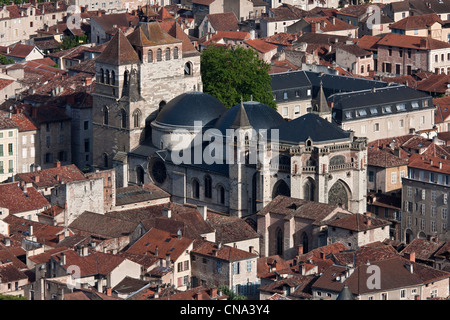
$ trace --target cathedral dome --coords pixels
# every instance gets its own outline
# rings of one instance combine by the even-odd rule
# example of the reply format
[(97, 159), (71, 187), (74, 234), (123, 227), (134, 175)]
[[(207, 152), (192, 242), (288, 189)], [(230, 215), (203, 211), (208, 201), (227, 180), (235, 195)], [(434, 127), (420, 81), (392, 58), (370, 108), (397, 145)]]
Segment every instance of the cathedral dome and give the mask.
[(167, 103), (159, 113), (154, 122), (161, 125), (180, 127), (194, 127), (194, 121), (201, 121), (204, 127), (212, 127), (218, 118), (227, 111), (226, 107), (216, 98), (203, 92), (194, 91), (192, 92), (184, 93), (176, 97)]
[[(265, 104), (254, 101), (243, 102), (243, 107), (245, 111), (248, 122), (251, 127), (256, 130), (267, 129), (283, 124), (285, 121), (281, 115), (276, 110)], [(228, 110), (216, 123), (215, 128), (219, 129), (224, 135), (227, 129), (232, 129), (236, 127), (235, 124), (240, 121), (238, 119), (241, 115), (241, 104), (237, 104)]]

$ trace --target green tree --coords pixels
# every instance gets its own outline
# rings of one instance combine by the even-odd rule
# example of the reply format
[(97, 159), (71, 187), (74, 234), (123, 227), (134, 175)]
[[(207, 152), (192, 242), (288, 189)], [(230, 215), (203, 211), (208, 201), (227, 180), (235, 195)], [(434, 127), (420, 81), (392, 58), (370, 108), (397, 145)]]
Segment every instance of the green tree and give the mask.
[(239, 294), (234, 293), (229, 287), (225, 286), (221, 286), (218, 288), (224, 295), (228, 296), (227, 300), (247, 300), (247, 297), (244, 296)]
[(62, 50), (66, 50), (86, 43), (87, 41), (87, 36), (85, 35), (81, 36), (69, 37), (66, 36), (64, 37), (62, 43), (61, 41), (60, 47)]
[(217, 98), (228, 108), (232, 107), (240, 102), (242, 97), (244, 101), (248, 101), (252, 99), (270, 106), (276, 109), (276, 104), (273, 98), (271, 87), (271, 78), (268, 72), (271, 66), (258, 57), (257, 52), (250, 48), (236, 47), (232, 48), (215, 46), (211, 46), (201, 52), (201, 70), (203, 86), (203, 91)]
[(14, 60), (3, 55), (0, 55), (0, 65), (7, 65), (16, 63), (14, 61)]

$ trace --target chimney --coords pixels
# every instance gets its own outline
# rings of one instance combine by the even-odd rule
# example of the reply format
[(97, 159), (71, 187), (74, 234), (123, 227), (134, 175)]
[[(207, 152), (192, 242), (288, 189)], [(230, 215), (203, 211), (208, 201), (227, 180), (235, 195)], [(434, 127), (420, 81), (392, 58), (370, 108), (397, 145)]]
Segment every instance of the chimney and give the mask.
[(100, 9), (97, 11), (97, 16), (100, 17), (102, 16), (102, 13)]
[(112, 296), (112, 288), (110, 287), (109, 286), (106, 290), (106, 295), (108, 296)]
[(297, 254), (300, 255), (304, 254), (303, 253), (303, 248), (304, 250), (303, 245), (299, 245), (298, 248)]
[(199, 205), (197, 208), (201, 215), (203, 220), (207, 220), (207, 206), (203, 205)]
[(218, 250), (214, 249), (212, 251), (212, 256), (216, 257), (217, 255), (217, 251)]
[(30, 223), (29, 228), (29, 236), (33, 236), (33, 227)]
[(250, 253), (254, 253), (254, 246), (249, 246), (249, 251)]
[(65, 237), (64, 233), (62, 233), (58, 235), (58, 243), (62, 241)]
[(406, 258), (404, 259), (407, 259), (412, 262), (415, 262), (415, 252), (411, 252), (409, 253), (405, 253), (404, 257)]
[(439, 162), (439, 169), (442, 169), (442, 162)]
[(177, 238), (179, 241), (182, 237), (182, 233), (181, 229), (178, 229), (177, 234)]
[(157, 256), (159, 255), (159, 247), (157, 246), (156, 245), (154, 255)]
[(84, 256), (84, 257), (89, 255), (88, 246), (84, 246), (82, 249), (82, 256)]
[(11, 239), (6, 237), (5, 239), (4, 237), (4, 244), (7, 248), (8, 247), (11, 245)]
[(198, 293), (195, 293), (194, 299), (197, 300), (202, 300), (202, 296), (200, 292), (196, 292)]
[(35, 182), (38, 183), (40, 182), (40, 176), (38, 175), (37, 174), (34, 178)]
[(55, 168), (59, 168), (61, 166), (61, 162), (59, 160), (55, 162), (54, 165)]
[(215, 299), (218, 295), (218, 289), (216, 288), (211, 288), (211, 292), (210, 294), (211, 298)]
[(164, 208), (162, 211), (163, 217), (171, 218), (171, 209), (169, 208)]
[(317, 26), (315, 22), (312, 22), (310, 25), (311, 29), (311, 33), (316, 33), (317, 31)]
[(63, 267), (66, 263), (66, 255), (63, 251), (60, 256), (61, 258), (60, 262)]
[(412, 274), (413, 274), (413, 267), (412, 263), (407, 263), (405, 266), (408, 271)]
[(170, 255), (168, 252), (166, 255), (166, 267), (170, 267)]
[(335, 19), (337, 19), (333, 16), (332, 18), (331, 16), (331, 22), (334, 26), (335, 22)]
[(320, 258), (323, 260), (327, 259), (326, 258), (326, 254), (324, 252), (320, 252)]

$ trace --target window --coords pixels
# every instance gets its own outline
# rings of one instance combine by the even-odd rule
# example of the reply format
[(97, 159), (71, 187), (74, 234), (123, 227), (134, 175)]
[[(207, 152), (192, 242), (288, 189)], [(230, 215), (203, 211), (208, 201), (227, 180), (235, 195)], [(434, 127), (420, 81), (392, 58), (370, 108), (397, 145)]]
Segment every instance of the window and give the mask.
[(433, 190), (432, 192), (431, 190), (431, 199), (434, 203), (436, 200), (437, 196), (437, 192)]
[(421, 116), (420, 121), (421, 124), (425, 124), (425, 116)]
[(233, 265), (233, 274), (240, 274), (240, 262), (234, 262)]
[(420, 209), (420, 211), (421, 215), (425, 215), (426, 209), (426, 208), (425, 204), (420, 204), (421, 211)]
[(300, 112), (300, 106), (298, 105), (297, 104), (294, 108), (294, 112), (295, 114), (299, 114)]
[(411, 105), (413, 109), (418, 109), (419, 107), (419, 105), (417, 101), (415, 101), (411, 103)]
[(425, 219), (420, 219), (421, 222), (420, 227), (421, 230), (425, 230)]
[(407, 189), (407, 193), (408, 197), (412, 197), (412, 187), (408, 186)]
[(379, 123), (375, 123), (374, 126), (374, 132), (378, 132), (380, 130), (379, 125)]
[(283, 107), (283, 113), (282, 111), (283, 115), (284, 116), (286, 116), (284, 117), (288, 116), (288, 107)]
[(283, 94), (283, 99), (287, 100), (288, 98), (288, 94), (289, 93), (285, 92)]
[(153, 62), (153, 52), (154, 51), (150, 50), (148, 52), (148, 60), (149, 64), (151, 62)]
[(433, 233), (437, 232), (436, 221), (432, 220), (431, 222), (430, 229), (431, 227), (430, 231)]
[(178, 55), (179, 57), (178, 47), (175, 47), (174, 50), (174, 54), (173, 52), (174, 59), (178, 59), (179, 58)]
[(399, 127), (402, 128), (404, 127), (404, 121), (405, 120), (401, 119), (399, 121)]
[(424, 200), (426, 199), (426, 191), (424, 188), (421, 193), (421, 197), (423, 201)]
[(397, 182), (397, 174), (396, 172), (392, 172), (391, 175), (391, 182), (392, 184), (396, 184)]
[(219, 203), (221, 204), (225, 204), (225, 191), (224, 187), (220, 186), (218, 189)]
[(0, 173), (4, 173), (4, 166), (3, 161), (0, 161)]
[(447, 198), (448, 196), (445, 192), (443, 195), (443, 203), (446, 204), (447, 204)]
[(385, 113), (391, 113), (392, 111), (391, 106), (385, 106), (382, 108), (382, 112)]
[(197, 199), (199, 198), (200, 193), (199, 189), (199, 184), (198, 180), (194, 179), (192, 183), (192, 196)]
[(157, 50), (157, 55), (156, 60), (159, 61), (157, 62), (162, 61), (162, 50), (160, 49)]
[(250, 261), (247, 261), (247, 272), (251, 272), (252, 270), (252, 261), (248, 260)]
[(212, 180), (210, 176), (208, 175), (204, 177), (205, 187), (205, 197), (207, 198), (211, 198), (212, 196)]
[(442, 219), (447, 220), (447, 208), (442, 208)]
[(170, 52), (170, 48), (166, 48), (165, 54), (165, 58), (166, 60), (170, 60), (171, 56)]
[(3, 156), (3, 146), (4, 145), (0, 144), (0, 156)]
[(8, 165), (9, 165), (8, 172), (11, 173), (13, 172), (13, 160), (9, 160)]
[(103, 123), (104, 125), (108, 125), (109, 121), (109, 112), (108, 107), (105, 106), (103, 112)]
[(400, 294), (400, 298), (402, 298), (402, 299), (406, 297), (406, 290), (405, 289), (401, 289)]
[(88, 130), (89, 126), (89, 121), (84, 121), (84, 130)]
[(8, 145), (8, 153), (9, 155), (13, 155), (13, 145), (14, 144), (10, 143)]
[(139, 128), (140, 126), (140, 112), (141, 111), (137, 110), (133, 113), (133, 122), (134, 128)]
[(22, 158), (27, 158), (27, 148), (22, 148)]
[(122, 109), (121, 112), (121, 128), (127, 128), (127, 116), (126, 111)]

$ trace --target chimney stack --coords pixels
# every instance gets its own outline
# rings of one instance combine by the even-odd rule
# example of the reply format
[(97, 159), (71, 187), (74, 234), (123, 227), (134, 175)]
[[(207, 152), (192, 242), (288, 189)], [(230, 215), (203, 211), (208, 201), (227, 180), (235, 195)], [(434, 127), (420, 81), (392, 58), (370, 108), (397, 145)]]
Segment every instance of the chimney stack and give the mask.
[(106, 295), (108, 296), (112, 296), (112, 288), (110, 287), (109, 286), (106, 290)]
[(155, 247), (155, 251), (154, 255), (157, 256), (159, 255), (159, 247), (157, 246)]
[(29, 236), (33, 236), (33, 227), (30, 223), (29, 228)]
[(170, 219), (171, 217), (171, 209), (169, 208), (164, 208), (162, 212), (164, 218), (165, 217), (166, 217)]
[(405, 259), (407, 259), (412, 262), (415, 262), (415, 252), (411, 252), (409, 253), (405, 253)]
[(207, 218), (207, 206), (203, 205), (200, 205), (197, 207), (199, 212), (202, 217), (203, 220), (206, 220)]
[(254, 253), (254, 246), (249, 246), (249, 251), (250, 253)]
[(55, 162), (54, 165), (55, 168), (59, 168), (61, 166), (61, 162), (59, 160)]
[(303, 245), (299, 245), (298, 248), (298, 255), (302, 255), (303, 253)]
[(60, 256), (61, 258), (60, 262), (63, 267), (66, 263), (66, 255), (63, 251)]
[(166, 267), (170, 267), (170, 255), (168, 252), (166, 255)]
[(439, 162), (439, 169), (442, 169), (442, 162)]

